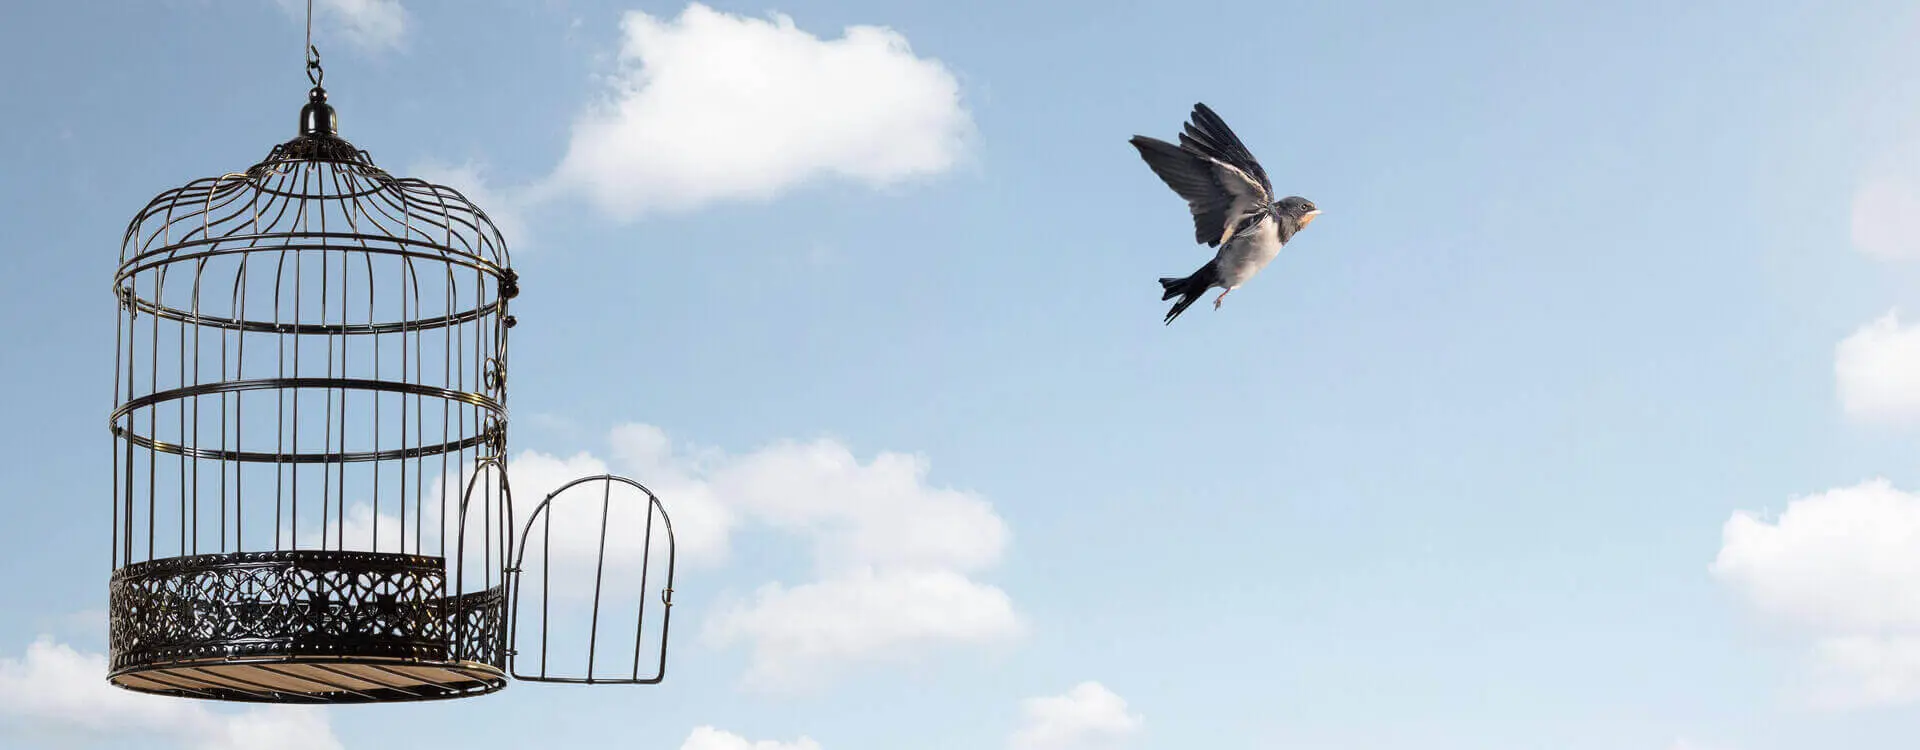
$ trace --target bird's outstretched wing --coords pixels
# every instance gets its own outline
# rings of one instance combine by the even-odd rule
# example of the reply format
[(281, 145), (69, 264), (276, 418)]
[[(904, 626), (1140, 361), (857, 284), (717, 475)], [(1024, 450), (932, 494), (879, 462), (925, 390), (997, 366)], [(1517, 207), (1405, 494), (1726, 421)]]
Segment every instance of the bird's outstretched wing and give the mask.
[(1263, 169), (1221, 119), (1203, 104), (1196, 104), (1192, 119), (1180, 137), (1181, 146), (1145, 136), (1135, 136), (1130, 140), (1150, 167), (1167, 185), (1188, 202), (1195, 222), (1196, 242), (1216, 247), (1229, 239), (1249, 215), (1255, 216), (1270, 209), (1272, 188)]
[(1203, 103), (1196, 103), (1189, 121), (1179, 139), (1183, 147), (1232, 166), (1255, 179), (1264, 191), (1270, 195), (1274, 192), (1270, 179), (1262, 167), (1237, 136), (1219, 116)]

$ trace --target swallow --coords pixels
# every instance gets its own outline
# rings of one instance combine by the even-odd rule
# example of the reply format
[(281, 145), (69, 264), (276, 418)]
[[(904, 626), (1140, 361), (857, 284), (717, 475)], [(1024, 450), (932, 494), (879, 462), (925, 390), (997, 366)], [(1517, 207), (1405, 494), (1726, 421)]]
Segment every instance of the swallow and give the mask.
[(1217, 311), (1228, 293), (1242, 286), (1277, 256), (1283, 246), (1322, 213), (1311, 201), (1295, 195), (1273, 201), (1274, 190), (1266, 172), (1226, 123), (1204, 103), (1196, 103), (1177, 145), (1139, 134), (1129, 140), (1151, 170), (1188, 203), (1195, 226), (1195, 242), (1218, 248), (1215, 257), (1189, 276), (1159, 278), (1164, 300), (1179, 298), (1164, 318), (1167, 325), (1213, 287), (1224, 289), (1213, 303)]

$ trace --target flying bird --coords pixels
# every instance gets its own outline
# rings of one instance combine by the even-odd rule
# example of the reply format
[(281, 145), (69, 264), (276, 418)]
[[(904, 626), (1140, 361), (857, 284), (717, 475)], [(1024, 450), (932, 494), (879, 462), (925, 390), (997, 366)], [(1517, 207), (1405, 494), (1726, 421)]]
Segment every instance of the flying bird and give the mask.
[(1214, 286), (1224, 289), (1213, 303), (1217, 310), (1227, 294), (1241, 286), (1277, 256), (1283, 245), (1320, 215), (1320, 210), (1304, 197), (1290, 196), (1274, 202), (1272, 185), (1265, 171), (1225, 122), (1203, 103), (1196, 103), (1177, 145), (1138, 134), (1129, 140), (1148, 165), (1170, 188), (1187, 201), (1195, 224), (1195, 241), (1219, 249), (1213, 259), (1185, 278), (1160, 278), (1164, 300), (1180, 297), (1164, 318), (1167, 325)]

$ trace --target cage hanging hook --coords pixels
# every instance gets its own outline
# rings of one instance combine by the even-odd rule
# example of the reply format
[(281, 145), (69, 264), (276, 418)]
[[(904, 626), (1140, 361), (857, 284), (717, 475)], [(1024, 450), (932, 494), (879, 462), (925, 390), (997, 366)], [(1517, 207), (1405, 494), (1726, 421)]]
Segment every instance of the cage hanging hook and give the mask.
[(321, 64), (317, 48), (309, 43), (305, 67), (310, 82), (317, 88), (322, 86), (324, 75), (324, 71)]

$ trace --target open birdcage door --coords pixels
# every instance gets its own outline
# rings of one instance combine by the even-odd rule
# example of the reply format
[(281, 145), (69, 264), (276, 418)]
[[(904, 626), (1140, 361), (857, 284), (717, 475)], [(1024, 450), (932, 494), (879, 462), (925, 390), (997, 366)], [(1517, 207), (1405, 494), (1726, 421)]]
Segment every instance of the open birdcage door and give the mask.
[[(664, 677), (674, 571), (674, 539), (670, 520), (658, 497), (640, 483), (621, 476), (601, 475), (576, 479), (551, 492), (534, 508), (522, 530), (510, 573), (510, 673), (517, 680), (579, 684), (658, 684)], [(655, 569), (664, 564), (664, 577)]]

